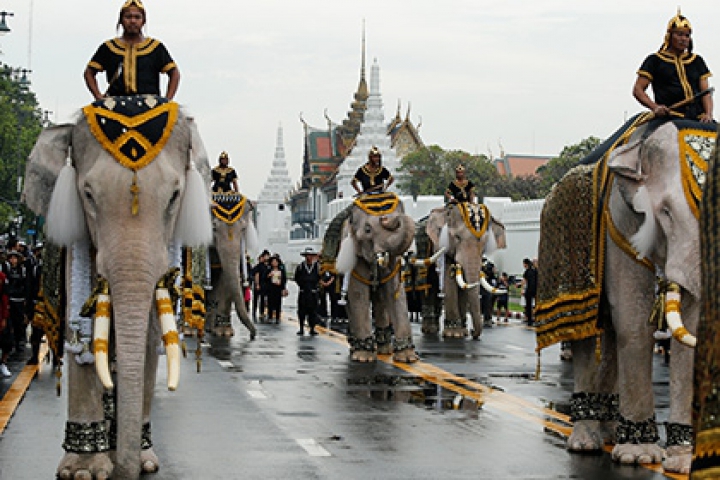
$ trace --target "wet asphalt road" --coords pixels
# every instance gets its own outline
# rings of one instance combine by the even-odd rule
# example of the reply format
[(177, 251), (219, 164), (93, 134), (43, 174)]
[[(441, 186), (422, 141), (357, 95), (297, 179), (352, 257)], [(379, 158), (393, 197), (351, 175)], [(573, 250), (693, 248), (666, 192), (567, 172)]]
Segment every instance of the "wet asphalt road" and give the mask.
[[(202, 373), (197, 375), (192, 357), (183, 360), (181, 382), (177, 393), (164, 390), (164, 366), (159, 375), (152, 425), (155, 448), (161, 460), (161, 472), (146, 478), (161, 479), (556, 479), (658, 479), (667, 477), (643, 467), (616, 466), (607, 455), (571, 455), (565, 451), (563, 434), (570, 427), (563, 415), (571, 392), (572, 363), (560, 361), (557, 345), (543, 351), (541, 381), (533, 381), (536, 365), (533, 332), (516, 319), (486, 330), (479, 341), (424, 338), (415, 323), (415, 342), (422, 361), (401, 370), (386, 358), (374, 364), (351, 364), (342, 334), (325, 331), (318, 337), (298, 337), (291, 305), (287, 305), (280, 325), (258, 324), (259, 336), (252, 342), (243, 326), (235, 319), (236, 336), (230, 339), (212, 339), (204, 346)], [(0, 439), (0, 479), (52, 479), (61, 451), (67, 397), (55, 395), (55, 379), (44, 365)], [(656, 355), (656, 390), (658, 394), (658, 422), (667, 416), (667, 369)], [(188, 339), (191, 351), (197, 340)], [(338, 323), (334, 328), (342, 332), (344, 325)]]

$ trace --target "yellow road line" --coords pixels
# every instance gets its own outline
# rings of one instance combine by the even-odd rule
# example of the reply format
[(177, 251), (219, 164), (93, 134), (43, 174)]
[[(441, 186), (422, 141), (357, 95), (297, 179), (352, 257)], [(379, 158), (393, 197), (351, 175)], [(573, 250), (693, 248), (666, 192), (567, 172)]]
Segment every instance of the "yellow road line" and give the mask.
[(26, 365), (18, 375), (9, 389), (0, 401), (0, 435), (3, 434), (11, 418), (22, 400), (34, 377), (40, 370), (41, 365), (47, 353), (47, 345), (42, 343), (37, 365)]
[[(476, 401), (481, 405), (487, 405), (515, 416), (529, 421), (566, 438), (570, 436), (572, 429), (572, 423), (570, 417), (551, 409), (537, 405), (527, 400), (496, 390), (463, 377), (455, 375), (432, 364), (420, 361), (409, 364), (392, 360), (392, 355), (378, 355), (378, 360), (454, 392)], [(688, 475), (675, 474), (664, 472), (661, 464), (643, 464), (642, 467), (676, 480), (687, 480)], [(339, 344), (347, 345), (346, 336), (323, 327), (319, 326), (315, 328), (329, 339)], [(611, 453), (613, 446), (606, 446), (604, 451)]]

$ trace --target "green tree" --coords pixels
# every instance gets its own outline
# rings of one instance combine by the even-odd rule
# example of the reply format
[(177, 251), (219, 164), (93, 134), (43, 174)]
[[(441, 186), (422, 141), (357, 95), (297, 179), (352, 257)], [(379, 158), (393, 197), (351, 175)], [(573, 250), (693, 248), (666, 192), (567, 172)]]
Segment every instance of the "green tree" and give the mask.
[(544, 198), (550, 191), (553, 185), (558, 181), (572, 168), (576, 165), (602, 142), (598, 137), (590, 136), (583, 140), (577, 144), (564, 147), (559, 156), (550, 160), (549, 162), (538, 169), (538, 175), (540, 176), (539, 197), (535, 198)]
[(485, 196), (495, 196), (496, 184), (501, 181), (501, 177), (492, 163), (485, 155), (473, 155), (460, 150), (444, 150), (435, 144), (407, 155), (402, 159), (399, 171), (405, 174), (400, 177), (398, 187), (401, 193), (415, 196), (422, 195), (443, 195), (448, 185), (455, 177), (455, 169), (458, 164), (464, 165), (467, 173), (467, 178), (476, 185), (476, 192), (481, 199)]
[(18, 191), (20, 185), (19, 178), (25, 175), (25, 162), (42, 128), (42, 113), (38, 105), (35, 94), (29, 90), (25, 72), (0, 64), (0, 233), (9, 233), (15, 218), (22, 217), (23, 221), (19, 229), (22, 233), (30, 226), (35, 226), (36, 216), (20, 203), (20, 195)]

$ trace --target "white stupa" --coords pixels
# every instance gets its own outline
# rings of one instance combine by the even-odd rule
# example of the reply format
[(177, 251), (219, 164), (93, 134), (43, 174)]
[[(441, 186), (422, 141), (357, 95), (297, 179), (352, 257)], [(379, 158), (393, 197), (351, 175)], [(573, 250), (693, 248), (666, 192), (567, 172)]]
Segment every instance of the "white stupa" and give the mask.
[[(272, 252), (276, 252), (285, 258), (287, 257), (288, 232), (290, 228), (291, 213), (285, 204), (286, 197), (292, 188), (292, 182), (287, 167), (283, 143), (283, 129), (281, 125), (278, 128), (275, 154), (270, 175), (258, 197), (257, 204), (257, 226), (260, 251), (267, 249)], [(256, 257), (260, 252), (248, 252)]]
[(376, 58), (371, 68), (370, 85), (370, 90), (366, 105), (367, 109), (352, 151), (339, 167), (337, 178), (338, 197), (341, 193), (342, 198), (350, 198), (356, 194), (350, 183), (358, 168), (366, 163), (368, 153), (374, 145), (381, 151), (383, 164), (397, 180), (399, 163), (395, 152), (391, 147), (391, 139), (387, 132), (387, 126), (384, 119), (383, 106), (380, 92), (379, 67)]

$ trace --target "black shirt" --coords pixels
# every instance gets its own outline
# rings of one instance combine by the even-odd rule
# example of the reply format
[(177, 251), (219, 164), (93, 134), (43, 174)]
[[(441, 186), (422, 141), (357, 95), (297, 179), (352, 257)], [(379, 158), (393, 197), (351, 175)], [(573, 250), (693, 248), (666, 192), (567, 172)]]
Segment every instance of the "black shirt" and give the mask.
[(88, 66), (97, 71), (105, 71), (109, 86), (107, 92), (109, 96), (118, 96), (138, 94), (149, 94), (160, 95), (160, 74), (168, 72), (177, 67), (165, 46), (157, 39), (147, 38), (138, 44), (134, 45), (128, 45), (118, 39), (108, 40), (100, 46), (89, 62)]
[(381, 166), (378, 170), (370, 169), (367, 164), (357, 170), (354, 179), (360, 183), (362, 192), (375, 191), (379, 192), (382, 190), (378, 186), (383, 185), (384, 182), (389, 181), (392, 176), (388, 169)]
[(459, 202), (470, 202), (471, 198), (471, 194), (474, 188), (474, 185), (471, 181), (467, 180), (461, 185), (457, 180), (453, 180), (447, 187), (447, 191), (453, 198)]
[[(655, 102), (661, 105), (670, 106), (683, 100), (691, 98), (700, 91), (700, 81), (712, 75), (704, 61), (699, 55), (684, 53), (678, 57), (667, 52), (663, 51), (648, 56), (641, 66), (638, 75), (646, 78), (651, 82)], [(700, 98), (681, 111), (687, 118), (696, 119), (704, 112)]]
[(212, 169), (212, 191), (216, 193), (232, 192), (233, 190), (232, 186), (233, 180), (239, 178), (234, 168), (230, 167), (217, 166)]

